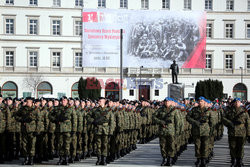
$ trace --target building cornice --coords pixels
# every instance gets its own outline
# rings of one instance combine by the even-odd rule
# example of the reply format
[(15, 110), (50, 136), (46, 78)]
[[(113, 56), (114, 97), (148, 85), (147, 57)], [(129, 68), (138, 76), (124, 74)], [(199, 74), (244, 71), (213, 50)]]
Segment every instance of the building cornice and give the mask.
[(82, 11), (82, 8), (77, 7), (73, 8), (56, 7), (47, 7), (31, 6), (18, 6), (14, 5), (10, 6), (6, 5), (0, 5), (0, 9), (2, 8), (7, 9), (5, 8), (20, 9), (26, 9), (35, 10), (39, 9), (46, 10), (69, 10)]

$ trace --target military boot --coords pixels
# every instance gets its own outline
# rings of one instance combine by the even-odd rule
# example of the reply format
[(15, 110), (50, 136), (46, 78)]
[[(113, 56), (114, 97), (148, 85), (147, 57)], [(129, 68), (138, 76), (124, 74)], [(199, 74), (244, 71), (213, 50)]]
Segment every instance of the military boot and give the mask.
[(64, 162), (63, 160), (62, 165), (69, 165), (69, 156), (65, 156), (64, 158)]
[(26, 156), (22, 164), (23, 165), (28, 165), (29, 160), (27, 156)]
[(58, 160), (57, 165), (62, 165), (63, 161), (63, 159), (61, 155), (59, 158), (59, 162)]
[(74, 163), (75, 157), (72, 156), (70, 157), (68, 162), (70, 163)]
[(120, 152), (119, 150), (116, 154), (116, 158), (119, 159), (121, 157)]
[(166, 158), (163, 158), (162, 161), (161, 166), (165, 166), (166, 162)]
[(100, 165), (102, 165), (106, 166), (107, 164), (107, 160), (105, 156), (102, 156), (101, 162)]
[(167, 161), (165, 165), (166, 166), (171, 166), (171, 161), (170, 163), (171, 158), (169, 157), (167, 157)]
[(236, 164), (237, 167), (243, 167), (244, 165), (241, 158), (237, 158), (236, 161), (237, 161)]
[(85, 156), (91, 158), (92, 156), (93, 151), (91, 150), (89, 150), (87, 155)]
[(231, 158), (231, 167), (235, 167), (236, 165), (236, 159), (235, 158)]
[(101, 161), (101, 156), (99, 155), (97, 155), (97, 160), (96, 165), (100, 165)]
[(88, 153), (84, 152), (81, 157), (81, 159), (86, 159), (87, 154)]
[(206, 159), (204, 158), (201, 159), (201, 163), (200, 167), (207, 167)]
[(75, 161), (80, 162), (81, 160), (80, 155), (78, 154), (76, 154), (76, 156), (74, 160)]
[(197, 161), (195, 163), (196, 167), (199, 167), (201, 163), (201, 159), (199, 158), (197, 158)]
[(29, 157), (29, 159), (27, 165), (34, 165), (34, 157)]

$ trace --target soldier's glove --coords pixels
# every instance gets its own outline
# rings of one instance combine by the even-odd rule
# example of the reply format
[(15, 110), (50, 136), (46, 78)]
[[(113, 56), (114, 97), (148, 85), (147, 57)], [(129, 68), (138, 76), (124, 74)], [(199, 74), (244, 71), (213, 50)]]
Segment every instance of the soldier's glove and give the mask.
[(29, 123), (32, 122), (32, 119), (29, 117), (27, 117), (23, 119), (24, 124), (25, 123)]
[(250, 137), (249, 135), (247, 139), (248, 143), (250, 143)]
[(166, 122), (167, 124), (172, 123), (172, 120), (166, 120)]
[(33, 132), (33, 136), (38, 136), (38, 132)]
[(198, 127), (200, 126), (200, 122), (196, 121), (194, 121), (193, 124), (194, 125)]
[(242, 124), (240, 121), (236, 120), (234, 120), (233, 123), (234, 125), (238, 125)]
[(200, 120), (200, 124), (202, 124), (206, 123), (206, 120)]

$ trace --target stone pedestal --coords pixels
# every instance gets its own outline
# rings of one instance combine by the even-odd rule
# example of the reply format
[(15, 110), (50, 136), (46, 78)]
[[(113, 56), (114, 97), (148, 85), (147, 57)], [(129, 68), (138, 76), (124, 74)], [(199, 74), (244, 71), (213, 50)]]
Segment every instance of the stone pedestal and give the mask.
[(168, 87), (168, 96), (172, 98), (177, 100), (178, 99), (183, 99), (184, 97), (184, 84), (180, 83), (178, 84), (169, 84)]

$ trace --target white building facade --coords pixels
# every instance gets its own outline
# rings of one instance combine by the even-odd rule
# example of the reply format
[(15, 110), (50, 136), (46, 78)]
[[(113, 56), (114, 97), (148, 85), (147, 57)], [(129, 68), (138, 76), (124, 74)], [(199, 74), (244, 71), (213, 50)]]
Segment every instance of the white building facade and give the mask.
[[(77, 83), (80, 77), (95, 77), (101, 80), (103, 87), (101, 92), (102, 96), (107, 96), (117, 91), (115, 90), (105, 90), (105, 84), (107, 80), (120, 78), (120, 68), (86, 68), (82, 67), (82, 23), (81, 19), (84, 8), (129, 9), (140, 10), (171, 10), (176, 11), (191, 10), (198, 11), (203, 10), (207, 11), (207, 29), (206, 62), (206, 69), (180, 69), (179, 82), (183, 83), (184, 89), (184, 97), (190, 97), (194, 96), (195, 88), (196, 83), (200, 80), (211, 79), (217, 79), (223, 82), (225, 97), (232, 96), (242, 97), (244, 99), (250, 99), (250, 93), (248, 89), (250, 86), (250, 0), (83, 0), (0, 0), (0, 83), (3, 96), (23, 97), (28, 96), (41, 96), (44, 94), (51, 94), (55, 97), (60, 97), (63, 95), (77, 97)], [(152, 100), (157, 99), (161, 100), (165, 97), (169, 95), (168, 88), (172, 81), (170, 69), (158, 67), (153, 69), (137, 67), (139, 68), (124, 68), (123, 98), (134, 100), (139, 98), (139, 90), (129, 85), (134, 81), (137, 85), (141, 80), (141, 85), (145, 85), (148, 98)], [(155, 87), (156, 82), (160, 83), (161, 87)], [(131, 77), (135, 80), (126, 79)], [(36, 88), (31, 87), (38, 84)]]

